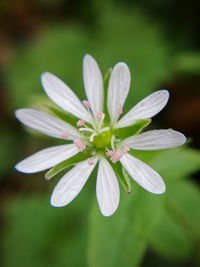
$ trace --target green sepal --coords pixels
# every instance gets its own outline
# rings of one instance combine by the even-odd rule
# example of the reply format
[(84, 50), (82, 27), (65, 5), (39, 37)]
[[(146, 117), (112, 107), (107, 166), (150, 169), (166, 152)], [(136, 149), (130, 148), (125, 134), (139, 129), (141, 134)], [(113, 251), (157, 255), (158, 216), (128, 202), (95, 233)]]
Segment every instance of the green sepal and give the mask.
[(140, 133), (143, 129), (144, 128), (151, 123), (151, 119), (141, 119), (143, 120), (138, 120), (136, 123), (129, 127), (121, 128), (115, 130), (115, 132), (116, 136), (117, 136), (123, 139), (136, 134)]
[(110, 76), (111, 76), (112, 68), (109, 68), (106, 73), (104, 77), (104, 107), (103, 109), (105, 116), (104, 122), (108, 122), (109, 121), (109, 117), (107, 107), (107, 99), (108, 87)]
[(54, 106), (50, 104), (46, 104), (45, 106), (53, 113), (58, 117), (64, 121), (65, 121), (73, 126), (76, 126), (76, 124), (78, 120), (77, 118), (63, 111), (55, 106)]
[(130, 177), (123, 167), (122, 166), (120, 162), (114, 163), (110, 162), (111, 165), (118, 179), (119, 179), (123, 186), (126, 192), (129, 193), (131, 192), (131, 186)]
[(48, 180), (49, 180), (62, 171), (78, 163), (79, 162), (83, 161), (90, 157), (90, 154), (85, 152), (81, 152), (71, 158), (64, 161), (50, 169), (45, 175), (45, 179)]

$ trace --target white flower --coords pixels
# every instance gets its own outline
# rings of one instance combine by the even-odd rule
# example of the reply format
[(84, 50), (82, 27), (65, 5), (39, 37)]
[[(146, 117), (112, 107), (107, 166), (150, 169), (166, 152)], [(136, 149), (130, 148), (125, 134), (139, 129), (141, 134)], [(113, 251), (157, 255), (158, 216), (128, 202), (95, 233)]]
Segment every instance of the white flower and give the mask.
[[(60, 207), (67, 205), (79, 194), (98, 162), (98, 168), (96, 188), (96, 193), (99, 206), (101, 211), (104, 216), (111, 216), (116, 210), (119, 203), (120, 194), (118, 182), (115, 172), (111, 165), (119, 162), (128, 173), (138, 184), (151, 193), (158, 194), (165, 192), (165, 185), (160, 175), (144, 163), (130, 154), (131, 150), (154, 150), (165, 149), (183, 145), (186, 139), (184, 135), (176, 131), (170, 129), (166, 130), (155, 130), (129, 136), (125, 138), (119, 134), (121, 129), (125, 127), (129, 127), (141, 120), (150, 119), (162, 110), (167, 103), (169, 96), (168, 90), (160, 90), (153, 93), (141, 101), (126, 114), (119, 119), (120, 116), (123, 112), (123, 106), (129, 91), (130, 83), (130, 71), (126, 64), (121, 62), (115, 65), (111, 73), (108, 86), (107, 97), (107, 111), (105, 110), (104, 99), (105, 99), (103, 81), (102, 75), (96, 61), (89, 55), (85, 55), (83, 62), (83, 78), (87, 100), (81, 102), (74, 93), (67, 85), (54, 75), (47, 72), (42, 74), (41, 80), (44, 89), (49, 98), (63, 110), (67, 114), (71, 114), (77, 118), (77, 123), (73, 126), (65, 121), (42, 111), (31, 109), (18, 109), (15, 114), (17, 118), (25, 125), (40, 132), (53, 137), (72, 141), (72, 143), (52, 147), (39, 151), (18, 163), (16, 166), (16, 170), (26, 173), (33, 173), (42, 171), (50, 168), (78, 154), (87, 151), (89, 154), (88, 158), (78, 163), (62, 177), (54, 189), (51, 198), (51, 206)], [(110, 122), (108, 118), (109, 113)]]

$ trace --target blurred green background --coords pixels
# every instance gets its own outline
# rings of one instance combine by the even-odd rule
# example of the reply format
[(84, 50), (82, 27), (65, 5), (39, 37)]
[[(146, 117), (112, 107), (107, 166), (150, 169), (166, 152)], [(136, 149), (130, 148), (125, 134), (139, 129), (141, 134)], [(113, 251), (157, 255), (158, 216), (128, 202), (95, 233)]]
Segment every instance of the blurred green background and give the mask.
[[(167, 1), (155, 0), (126, 1), (114, 0), (88, 0), (84, 1), (62, 0), (16, 0), (10, 1), (0, 0), (0, 128), (0, 205), (0, 265), (4, 267), (33, 266), (42, 267), (51, 266), (90, 267), (183, 266), (200, 266), (200, 193), (199, 189), (200, 145), (200, 46), (198, 1), (189, 1), (171, 0)], [(76, 92), (81, 99), (85, 99), (82, 80), (82, 58), (87, 53), (93, 55), (98, 62), (103, 73), (119, 61), (124, 61), (129, 65), (132, 76), (131, 90), (126, 103), (125, 111), (151, 92), (165, 88), (169, 90), (171, 95), (168, 105), (159, 115), (154, 118), (150, 128), (172, 128), (183, 132), (188, 138), (188, 143), (184, 147), (158, 152), (135, 152), (136, 156), (143, 160), (160, 173), (167, 185), (166, 194), (159, 196), (150, 194), (132, 182), (133, 191), (128, 195), (121, 186), (121, 200), (117, 212), (110, 218), (103, 217), (98, 208), (95, 193), (96, 174), (94, 173), (80, 194), (74, 201), (64, 208), (52, 208), (49, 203), (51, 192), (61, 175), (48, 182), (44, 180), (44, 173), (25, 175), (14, 170), (14, 164), (37, 150), (59, 143), (60, 142), (26, 129), (14, 118), (14, 109), (24, 107), (37, 107), (45, 110), (44, 104), (49, 102), (40, 84), (40, 74), (47, 70), (59, 76)]]

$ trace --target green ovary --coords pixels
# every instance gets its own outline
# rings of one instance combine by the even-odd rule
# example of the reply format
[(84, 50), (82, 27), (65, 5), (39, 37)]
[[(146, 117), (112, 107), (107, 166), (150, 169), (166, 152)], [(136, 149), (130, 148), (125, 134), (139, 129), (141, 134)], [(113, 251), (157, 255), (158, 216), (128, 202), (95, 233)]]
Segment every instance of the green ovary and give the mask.
[(91, 144), (97, 148), (103, 148), (109, 145), (110, 145), (112, 134), (110, 130), (106, 131), (105, 131), (98, 135), (94, 137), (94, 139), (92, 143)]

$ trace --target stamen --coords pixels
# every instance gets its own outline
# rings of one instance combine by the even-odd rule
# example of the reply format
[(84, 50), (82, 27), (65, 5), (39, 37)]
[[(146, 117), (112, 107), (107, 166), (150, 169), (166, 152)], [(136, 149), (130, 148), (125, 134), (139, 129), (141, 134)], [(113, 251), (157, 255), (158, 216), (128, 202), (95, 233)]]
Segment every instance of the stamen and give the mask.
[(123, 106), (120, 104), (119, 104), (118, 109), (118, 113), (120, 116), (123, 112)]
[(83, 128), (79, 128), (79, 130), (80, 132), (85, 131), (94, 133), (95, 131), (93, 129), (84, 127)]
[(120, 150), (114, 151), (111, 150), (106, 152), (106, 155), (110, 157), (110, 160), (114, 163), (115, 163), (120, 160), (120, 159), (123, 155), (127, 154), (130, 149), (128, 148), (130, 147), (125, 146), (124, 148)]
[(98, 132), (101, 133), (105, 131), (108, 131), (110, 128), (111, 127), (106, 127), (102, 129)]
[(100, 119), (101, 119), (101, 118), (104, 113), (102, 111), (98, 111), (96, 115), (97, 118)]
[(90, 103), (88, 102), (90, 101), (85, 100), (81, 102), (83, 103), (83, 104), (86, 108), (90, 109), (91, 107)]
[(98, 134), (94, 132), (90, 137), (90, 142), (93, 142), (94, 137)]
[(64, 130), (61, 134), (60, 137), (64, 139), (67, 139), (69, 137), (70, 133), (68, 130)]
[(94, 165), (94, 160), (92, 158), (88, 158), (88, 164), (90, 165)]
[(79, 120), (77, 123), (77, 127), (80, 127), (84, 125), (85, 123), (85, 121), (83, 120)]
[(113, 135), (111, 139), (111, 146), (113, 150), (114, 152), (115, 150), (114, 144), (115, 138), (115, 136)]
[(113, 155), (115, 152), (111, 150), (110, 150), (106, 152), (106, 156), (110, 156), (109, 157), (113, 156)]
[(102, 112), (99, 125), (98, 128), (99, 133), (100, 132), (103, 121), (105, 117), (105, 114)]
[(81, 152), (86, 148), (85, 144), (83, 142), (80, 138), (77, 138), (73, 140), (73, 141), (75, 145), (79, 150)]
[(119, 159), (120, 161), (120, 159), (124, 154), (125, 153), (121, 150), (119, 150), (115, 152), (114, 153), (111, 157), (112, 158), (110, 158), (113, 163), (116, 163)]
[(126, 153), (127, 155), (128, 151), (130, 151), (130, 148), (127, 146), (125, 146), (122, 150), (125, 155)]

